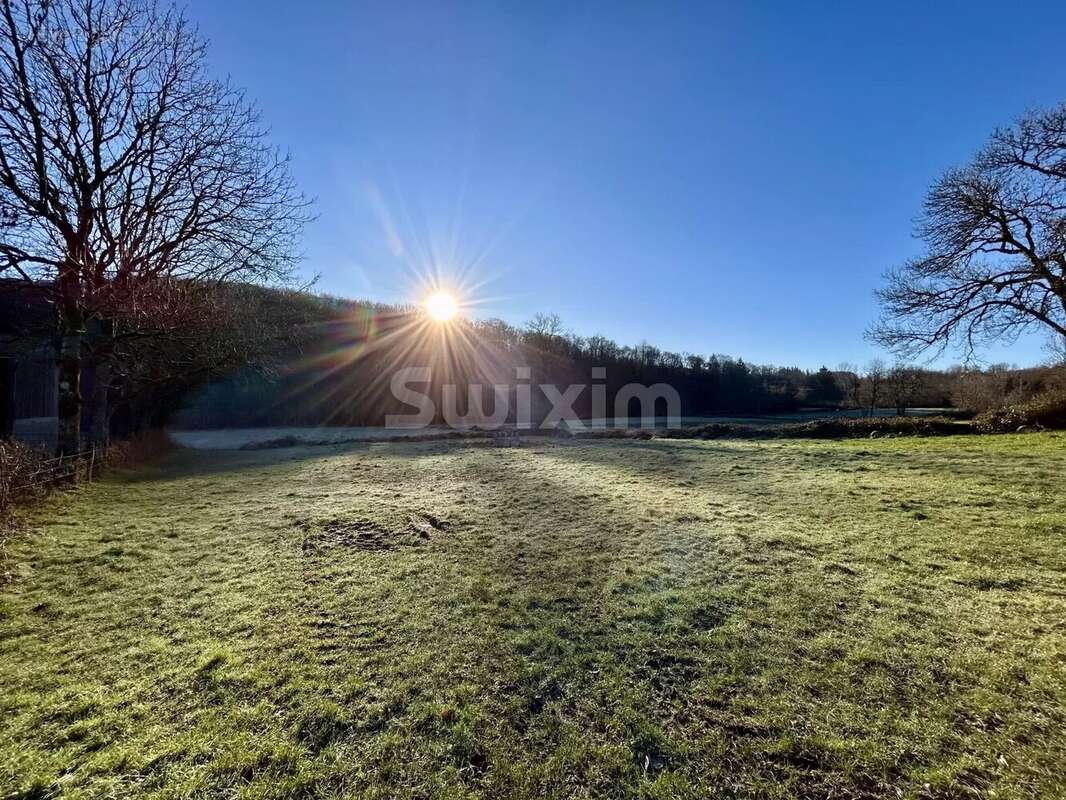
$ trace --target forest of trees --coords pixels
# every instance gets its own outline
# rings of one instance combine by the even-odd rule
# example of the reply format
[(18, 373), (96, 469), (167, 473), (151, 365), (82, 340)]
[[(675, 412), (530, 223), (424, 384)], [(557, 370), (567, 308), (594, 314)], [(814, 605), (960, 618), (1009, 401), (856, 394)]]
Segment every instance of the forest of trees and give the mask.
[[(460, 412), (465, 412), (468, 385), (484, 386), (484, 409), (491, 410), (492, 384), (515, 384), (517, 367), (528, 367), (533, 383), (550, 383), (562, 389), (573, 383), (590, 384), (593, 367), (604, 367), (608, 410), (618, 389), (628, 383), (668, 383), (680, 393), (683, 416), (780, 414), (807, 408), (895, 409), (901, 414), (912, 408), (947, 407), (980, 411), (1007, 401), (1022, 400), (1063, 384), (1062, 371), (1050, 367), (1022, 370), (1007, 368), (932, 370), (875, 360), (861, 368), (847, 364), (815, 370), (754, 364), (727, 355), (666, 352), (650, 344), (621, 345), (603, 336), (580, 336), (566, 330), (557, 315), (538, 315), (520, 328), (497, 319), (453, 322), (446, 329), (427, 321), (419, 309), (299, 295), (301, 320), (297, 337), (270, 336), (271, 318), (261, 314), (257, 324), (266, 339), (283, 343), (268, 359), (264, 353), (242, 368), (232, 370), (190, 392), (188, 385), (172, 393), (168, 402), (155, 397), (153, 407), (183, 408), (174, 419), (185, 425), (209, 427), (279, 425), (381, 425), (386, 415), (411, 412), (391, 395), (388, 377), (404, 366), (430, 366), (435, 383), (425, 391), (439, 403), (441, 383), (457, 384)], [(584, 418), (592, 414), (591, 393), (585, 390), (573, 406)], [(283, 325), (292, 328), (292, 312), (288, 312)], [(534, 407), (534, 418), (546, 409)]]

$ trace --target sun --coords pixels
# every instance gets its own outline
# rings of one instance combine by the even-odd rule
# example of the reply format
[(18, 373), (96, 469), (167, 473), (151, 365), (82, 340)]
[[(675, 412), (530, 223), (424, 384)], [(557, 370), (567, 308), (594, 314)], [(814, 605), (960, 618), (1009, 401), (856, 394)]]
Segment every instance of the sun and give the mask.
[(427, 298), (424, 305), (427, 312), (433, 319), (439, 322), (446, 322), (455, 317), (459, 310), (459, 303), (454, 295), (446, 291), (436, 291)]

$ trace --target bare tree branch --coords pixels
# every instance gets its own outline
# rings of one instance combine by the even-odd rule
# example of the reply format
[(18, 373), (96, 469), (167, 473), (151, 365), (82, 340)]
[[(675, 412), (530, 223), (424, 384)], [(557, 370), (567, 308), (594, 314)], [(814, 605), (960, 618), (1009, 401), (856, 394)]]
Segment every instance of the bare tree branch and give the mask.
[(69, 422), (80, 412), (77, 362), (82, 337), (92, 319), (119, 321), (126, 331), (144, 325), (157, 332), (176, 316), (164, 305), (186, 296), (174, 287), (180, 283), (229, 281), (286, 282), (295, 264), (297, 240), (306, 219), (307, 202), (294, 186), (286, 157), (270, 146), (257, 112), (240, 90), (205, 75), (205, 43), (178, 10), (158, 7), (153, 0), (0, 0), (0, 275), (43, 286), (57, 310), (61, 341), (61, 416)]
[(1028, 329), (1039, 328), (1060, 337), (1066, 336), (1066, 108), (1065, 104), (1047, 111), (1029, 114), (1012, 128), (996, 131), (988, 144), (969, 167), (949, 171), (931, 188), (916, 232), (926, 244), (926, 253), (887, 274), (887, 285), (878, 293), (884, 311), (882, 320), (869, 334), (872, 339), (908, 357), (930, 349), (936, 352), (958, 343), (968, 358), (994, 340), (1012, 340)]

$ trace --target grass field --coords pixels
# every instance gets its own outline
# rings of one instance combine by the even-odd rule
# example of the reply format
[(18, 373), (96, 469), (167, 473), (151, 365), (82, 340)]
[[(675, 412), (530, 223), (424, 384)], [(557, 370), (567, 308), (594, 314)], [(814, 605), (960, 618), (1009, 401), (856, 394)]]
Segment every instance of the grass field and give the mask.
[(860, 441), (576, 441), (509, 449), (445, 442), (378, 444), (229, 453), (179, 452), (149, 471), (107, 479), (51, 501), (7, 548), (9, 581), (0, 591), (0, 789), (2, 797), (649, 797), (1066, 797), (1066, 435), (1034, 435)]

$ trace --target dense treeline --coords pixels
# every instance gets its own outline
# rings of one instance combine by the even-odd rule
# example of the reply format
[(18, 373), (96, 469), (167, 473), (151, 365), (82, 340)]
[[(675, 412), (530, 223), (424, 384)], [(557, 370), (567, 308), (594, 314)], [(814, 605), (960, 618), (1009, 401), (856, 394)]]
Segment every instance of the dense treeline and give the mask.
[[(753, 364), (731, 356), (664, 351), (650, 344), (621, 345), (603, 336), (580, 336), (566, 330), (555, 315), (538, 315), (520, 328), (497, 319), (434, 324), (417, 308), (391, 306), (239, 284), (225, 284), (211, 288), (186, 286), (175, 311), (155, 333), (142, 323), (132, 330), (117, 316), (108, 327), (94, 326), (83, 335), (88, 356), (99, 344), (108, 359), (86, 358), (86, 429), (103, 429), (119, 437), (168, 423), (198, 427), (317, 425), (382, 425), (389, 414), (406, 414), (414, 410), (395, 398), (390, 379), (403, 367), (428, 367), (433, 371), (429, 385), (412, 384), (434, 399), (437, 423), (443, 421), (445, 384), (456, 385), (455, 413), (468, 414), (471, 386), (481, 385), (482, 410), (493, 412), (493, 384), (509, 386), (510, 421), (514, 421), (516, 383), (551, 384), (563, 393), (570, 384), (603, 386), (604, 413), (593, 407), (591, 388), (582, 389), (572, 407), (582, 417), (613, 416), (616, 393), (626, 384), (667, 384), (679, 392), (682, 416), (750, 416), (787, 413), (809, 408), (896, 409), (952, 406), (977, 412), (1024, 402), (1044, 393), (1066, 393), (1066, 372), (1060, 367), (927, 370), (875, 360), (861, 368), (848, 365), (814, 370)], [(51, 339), (54, 321), (40, 295), (5, 285), (5, 309), (22, 313), (5, 317), (11, 336), (39, 342)], [(533, 391), (531, 417), (539, 422), (551, 404), (539, 391)], [(643, 410), (633, 402), (623, 413), (636, 417)], [(108, 393), (93, 391), (100, 380), (107, 380)]]
[[(423, 391), (434, 399), (441, 420), (443, 383), (457, 384), (457, 412), (467, 414), (470, 385), (482, 385), (485, 411), (492, 410), (491, 385), (552, 384), (563, 390), (570, 384), (604, 384), (608, 416), (612, 416), (615, 394), (624, 385), (665, 383), (675, 388), (681, 397), (683, 415), (782, 413), (807, 404), (838, 405), (843, 396), (831, 372), (809, 373), (799, 369), (758, 366), (723, 355), (700, 356), (662, 351), (651, 345), (623, 346), (601, 336), (581, 337), (563, 331), (557, 316), (538, 316), (522, 329), (499, 320), (458, 321), (445, 328), (425, 320), (418, 310), (330, 300), (323, 301), (323, 319), (308, 327), (302, 346), (278, 371), (242, 370), (221, 381), (214, 381), (193, 397), (181, 419), (185, 423), (211, 426), (309, 424), (382, 425), (386, 415), (412, 411), (393, 397), (389, 379), (400, 368), (430, 366), (434, 379)], [(583, 418), (593, 414), (591, 391), (585, 390), (572, 405)], [(533, 391), (533, 417), (538, 420), (547, 410), (547, 400)], [(604, 368), (605, 378), (592, 380), (593, 368)], [(520, 378), (520, 367), (528, 370), (529, 379)]]
[[(875, 361), (861, 369), (847, 365), (816, 370), (751, 364), (726, 355), (666, 352), (650, 344), (622, 345), (601, 336), (582, 337), (566, 331), (556, 315), (538, 315), (521, 328), (500, 320), (456, 321), (444, 326), (428, 321), (419, 309), (301, 295), (272, 309), (288, 308), (279, 320), (262, 308), (256, 324), (264, 339), (282, 344), (271, 358), (256, 357), (240, 368), (218, 373), (192, 393), (187, 385), (170, 394), (171, 402), (153, 404), (173, 410), (180, 397), (184, 406), (174, 421), (189, 426), (381, 425), (388, 414), (409, 414), (412, 409), (395, 398), (389, 381), (403, 367), (430, 367), (431, 382), (412, 386), (433, 398), (441, 422), (444, 384), (457, 385), (456, 412), (467, 414), (469, 387), (482, 385), (483, 409), (489, 413), (493, 407), (492, 384), (554, 384), (561, 392), (570, 384), (604, 384), (608, 417), (612, 414), (616, 392), (628, 383), (667, 383), (679, 392), (684, 416), (779, 414), (806, 408), (898, 409), (954, 406), (978, 411), (1009, 400), (1025, 399), (1061, 383), (1061, 370), (927, 370)], [(594, 415), (591, 390), (584, 389), (572, 406), (583, 418)], [(548, 409), (547, 399), (533, 392), (533, 419), (540, 419)], [(593, 368), (604, 368), (605, 378), (593, 378)], [(528, 370), (529, 378), (519, 378), (521, 368)], [(293, 302), (299, 302), (299, 314), (292, 313)]]

